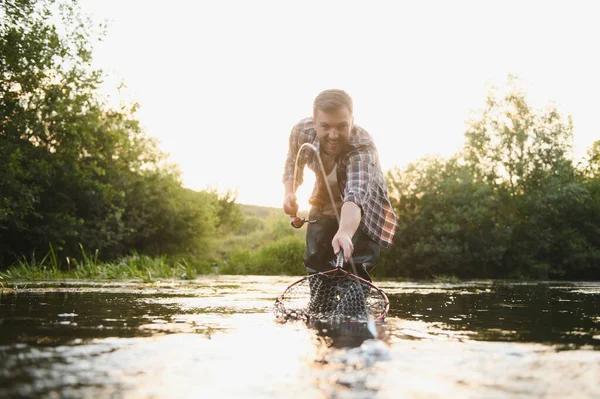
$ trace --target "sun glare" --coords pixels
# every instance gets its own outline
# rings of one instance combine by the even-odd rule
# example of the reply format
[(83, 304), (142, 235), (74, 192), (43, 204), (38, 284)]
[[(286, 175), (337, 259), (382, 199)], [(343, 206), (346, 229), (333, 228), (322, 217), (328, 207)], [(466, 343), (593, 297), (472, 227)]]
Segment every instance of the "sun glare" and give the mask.
[[(504, 3), (438, 2), (432, 14), (428, 6), (412, 2), (351, 3), (332, 2), (315, 14), (309, 6), (297, 7), (270, 0), (256, 3), (235, 2), (236, 13), (231, 13), (232, 2), (174, 2), (168, 7), (142, 1), (82, 0), (82, 8), (98, 21), (108, 21), (108, 35), (95, 46), (95, 64), (107, 73), (104, 90), (114, 94), (120, 81), (127, 85), (117, 95), (140, 104), (138, 116), (146, 132), (160, 141), (160, 146), (181, 169), (185, 186), (200, 190), (209, 186), (239, 191), (238, 202), (280, 207), (284, 189), (281, 180), (290, 127), (310, 114), (313, 99), (322, 89), (343, 88), (355, 99), (355, 122), (371, 133), (378, 147), (383, 170), (402, 167), (427, 155), (451, 156), (462, 147), (465, 122), (483, 105), (490, 85), (505, 86), (509, 73), (520, 77), (526, 93), (538, 107), (554, 102), (561, 113), (573, 115), (575, 131), (574, 155), (579, 160), (597, 137), (596, 112), (600, 107), (600, 74), (600, 61), (588, 50), (597, 46), (593, 38), (600, 37), (600, 27), (582, 4), (533, 6), (534, 2), (506, 7)], [(298, 194), (301, 207), (308, 207), (312, 172), (306, 171), (306, 182)], [(337, 24), (327, 24), (329, 13), (334, 13), (345, 22), (342, 34)], [(309, 18), (321, 29), (300, 29)], [(321, 46), (325, 37), (345, 38)], [(504, 29), (507, 18), (514, 22), (510, 30)], [(144, 7), (144, 18), (139, 18), (139, 8)]]

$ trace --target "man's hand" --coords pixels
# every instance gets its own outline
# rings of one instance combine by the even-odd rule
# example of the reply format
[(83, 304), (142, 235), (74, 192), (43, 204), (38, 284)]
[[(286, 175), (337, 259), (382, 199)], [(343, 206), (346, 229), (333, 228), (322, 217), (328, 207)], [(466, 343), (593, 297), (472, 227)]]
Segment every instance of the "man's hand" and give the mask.
[(338, 231), (334, 237), (332, 241), (333, 250), (336, 255), (338, 255), (340, 248), (343, 249), (344, 262), (348, 262), (351, 259), (354, 248), (352, 241), (352, 237), (348, 234), (343, 232)]
[(339, 253), (340, 248), (342, 248), (344, 252), (344, 261), (347, 262), (351, 259), (354, 249), (352, 242), (352, 238), (357, 230), (361, 220), (361, 210), (358, 205), (352, 202), (344, 202), (344, 203), (341, 209), (340, 222), (339, 228), (332, 241), (332, 245), (335, 255)]
[(296, 195), (292, 193), (291, 193), (284, 195), (283, 209), (286, 214), (290, 216), (296, 216), (298, 212), (298, 207)]

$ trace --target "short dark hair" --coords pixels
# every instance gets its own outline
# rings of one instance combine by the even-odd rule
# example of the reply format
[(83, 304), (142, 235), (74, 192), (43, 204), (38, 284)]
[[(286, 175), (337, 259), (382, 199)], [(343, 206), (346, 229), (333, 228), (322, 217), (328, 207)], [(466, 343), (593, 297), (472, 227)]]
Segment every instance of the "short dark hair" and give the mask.
[(348, 93), (343, 90), (337, 89), (331, 89), (320, 92), (317, 96), (314, 101), (313, 106), (313, 115), (315, 115), (317, 110), (320, 110), (327, 113), (345, 107), (349, 110), (350, 114), (353, 114), (353, 103), (352, 99)]

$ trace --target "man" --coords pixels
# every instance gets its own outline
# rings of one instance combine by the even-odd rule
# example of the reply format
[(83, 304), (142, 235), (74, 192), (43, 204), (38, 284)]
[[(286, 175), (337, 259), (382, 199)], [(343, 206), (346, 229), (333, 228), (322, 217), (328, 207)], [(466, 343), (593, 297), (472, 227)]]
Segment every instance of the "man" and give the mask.
[[(332, 262), (342, 248), (346, 265), (352, 257), (358, 276), (371, 281), (369, 273), (380, 260), (380, 247), (389, 247), (392, 243), (396, 227), (396, 217), (388, 197), (387, 186), (379, 162), (377, 149), (369, 133), (353, 123), (353, 103), (351, 98), (344, 90), (325, 90), (314, 99), (313, 116), (302, 120), (293, 127), (289, 139), (289, 149), (285, 165), (283, 179), (285, 190), (283, 206), (285, 214), (295, 216), (298, 210), (294, 189), (302, 183), (303, 170), (305, 165), (316, 173), (316, 183), (310, 200), (311, 208), (308, 219), (316, 222), (309, 224), (306, 235), (306, 247), (303, 259), (308, 274), (325, 271), (332, 268)], [(311, 143), (318, 150), (318, 154), (305, 148), (298, 159), (298, 174), (294, 176), (295, 163), (300, 147), (303, 143)], [(317, 156), (320, 156), (327, 179), (323, 178)], [(335, 204), (331, 202), (326, 185), (331, 188)], [(340, 218), (338, 226), (336, 212)]]

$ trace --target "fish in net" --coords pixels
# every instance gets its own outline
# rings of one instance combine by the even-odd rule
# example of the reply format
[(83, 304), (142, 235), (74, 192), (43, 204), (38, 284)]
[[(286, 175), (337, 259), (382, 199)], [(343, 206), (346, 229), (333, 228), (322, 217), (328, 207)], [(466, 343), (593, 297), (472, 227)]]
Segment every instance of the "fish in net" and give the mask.
[(319, 319), (323, 320), (340, 319), (367, 320), (370, 316), (377, 320), (383, 320), (389, 309), (389, 300), (383, 291), (368, 281), (348, 272), (341, 268), (337, 268), (327, 271), (306, 276), (292, 284), (275, 300), (275, 315), (279, 320), (302, 319)]

